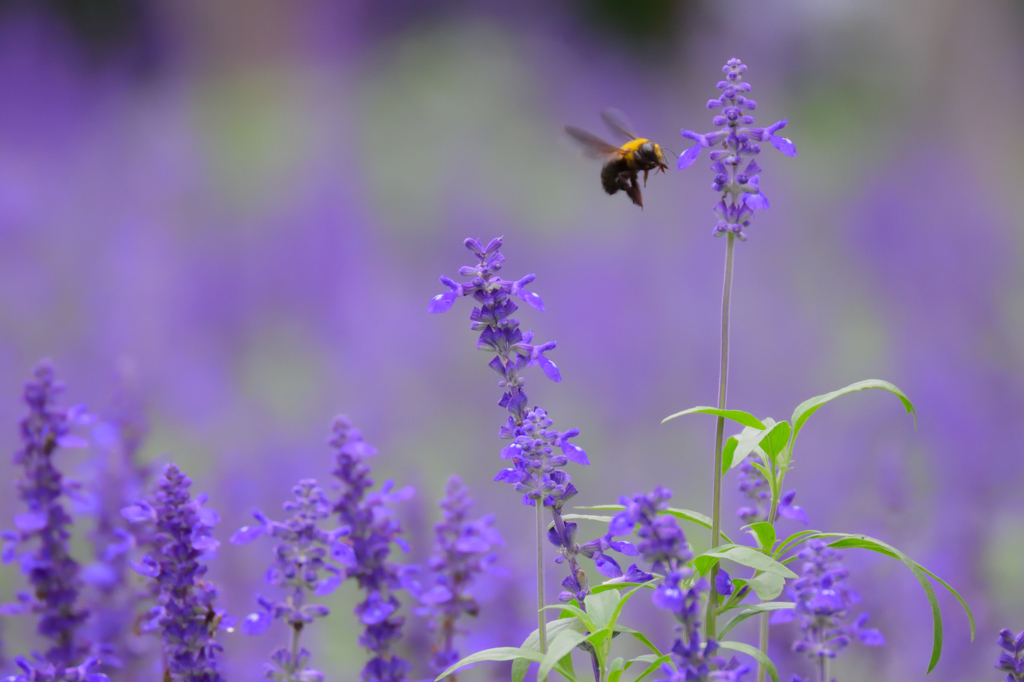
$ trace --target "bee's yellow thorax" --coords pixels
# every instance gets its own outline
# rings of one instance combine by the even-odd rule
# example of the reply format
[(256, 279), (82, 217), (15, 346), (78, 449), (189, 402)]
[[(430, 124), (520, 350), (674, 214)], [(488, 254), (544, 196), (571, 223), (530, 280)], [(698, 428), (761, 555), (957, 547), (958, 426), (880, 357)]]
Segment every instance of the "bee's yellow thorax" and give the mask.
[(626, 151), (635, 152), (639, 149), (640, 146), (648, 142), (649, 140), (642, 138), (636, 138), (622, 145), (621, 149)]

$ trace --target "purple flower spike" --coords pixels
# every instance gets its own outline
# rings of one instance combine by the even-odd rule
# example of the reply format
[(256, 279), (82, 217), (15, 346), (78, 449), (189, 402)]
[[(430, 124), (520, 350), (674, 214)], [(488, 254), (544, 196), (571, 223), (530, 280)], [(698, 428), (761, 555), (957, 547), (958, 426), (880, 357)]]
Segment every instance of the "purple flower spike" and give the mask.
[(424, 583), (417, 580), (417, 570), (403, 577), (403, 581), (423, 605), (417, 612), (429, 616), (429, 628), (436, 633), (437, 639), (430, 665), (437, 672), (441, 672), (461, 657), (454, 641), (458, 632), (457, 621), (462, 614), (473, 616), (478, 615), (479, 607), (472, 593), (472, 586), (477, 576), (492, 567), (498, 558), (493, 549), (504, 544), (500, 535), (492, 526), (494, 520), (491, 515), (475, 520), (469, 520), (469, 509), (472, 503), (466, 487), (456, 475), (448, 480), (444, 497), (439, 504), (443, 511), (443, 521), (435, 525), (435, 542), (433, 554), (427, 565), (431, 572), (429, 581)]
[(167, 464), (148, 505), (155, 511), (154, 532), (144, 536), (152, 551), (141, 563), (135, 565), (137, 571), (152, 577), (159, 594), (156, 607), (152, 610), (154, 624), (160, 629), (166, 666), (165, 679), (186, 681), (221, 682), (222, 678), (217, 669), (217, 656), (223, 647), (213, 638), (225, 613), (215, 609), (213, 604), (218, 592), (205, 578), (207, 567), (199, 562), (212, 539), (210, 522), (217, 517), (201, 507), (205, 496), (192, 499), (189, 492), (192, 481), (174, 464)]
[(760, 166), (754, 158), (762, 151), (759, 142), (770, 141), (773, 146), (787, 156), (794, 157), (798, 154), (792, 141), (776, 133), (788, 124), (784, 119), (765, 128), (754, 127), (754, 117), (749, 113), (756, 109), (756, 102), (747, 96), (752, 87), (742, 79), (747, 67), (737, 59), (730, 59), (723, 68), (725, 79), (716, 84), (722, 95), (707, 102), (708, 108), (716, 112), (712, 122), (719, 130), (703, 135), (690, 130), (681, 130), (682, 136), (697, 143), (680, 154), (677, 166), (681, 171), (696, 162), (704, 148), (710, 148), (711, 169), (716, 174), (711, 188), (722, 195), (715, 212), (719, 219), (714, 231), (715, 236), (732, 234), (742, 241), (746, 239), (745, 228), (749, 226), (754, 210), (767, 209), (770, 203), (760, 190), (759, 181)]
[(818, 666), (823, 659), (834, 659), (854, 638), (868, 646), (881, 646), (885, 644), (884, 636), (878, 630), (865, 628), (868, 614), (861, 614), (854, 623), (849, 623), (851, 606), (860, 601), (859, 595), (845, 583), (848, 573), (841, 563), (842, 553), (820, 540), (810, 540), (798, 556), (803, 559), (802, 576), (792, 583), (789, 593), (796, 604), (795, 611), (775, 611), (770, 620), (771, 624), (789, 622), (796, 616), (804, 636), (793, 644), (793, 652), (804, 654)]
[[(336, 449), (335, 469), (331, 472), (340, 480), (341, 496), (333, 507), (343, 527), (348, 529), (346, 543), (350, 544), (355, 556), (354, 564), (344, 568), (345, 575), (356, 580), (368, 596), (355, 609), (355, 613), (366, 627), (358, 642), (374, 655), (361, 672), (364, 682), (402, 682), (412, 666), (393, 652), (393, 646), (401, 636), (404, 619), (396, 613), (400, 605), (395, 593), (403, 587), (399, 568), (388, 560), (392, 544), (399, 544), (401, 527), (394, 515), (393, 505), (413, 493), (409, 488), (394, 491), (390, 481), (383, 485), (380, 492), (369, 492), (374, 483), (365, 459), (375, 454), (376, 450), (364, 442), (361, 434), (346, 417), (340, 416), (335, 421), (330, 445)], [(477, 241), (470, 248), (485, 251)]]
[[(59, 669), (79, 664), (89, 650), (79, 633), (89, 614), (79, 603), (79, 593), (83, 585), (79, 564), (70, 555), (69, 543), (71, 520), (62, 500), (77, 484), (64, 478), (54, 461), (62, 443), (68, 443), (72, 426), (87, 421), (80, 409), (62, 409), (54, 405), (64, 386), (56, 380), (54, 368), (47, 360), (36, 365), (33, 379), (25, 384), (23, 398), (29, 410), (19, 425), (22, 447), (14, 456), (14, 463), (22, 468), (23, 476), (17, 483), (18, 495), (28, 510), (14, 518), (18, 531), (4, 531), (3, 560), (8, 562), (17, 558), (32, 587), (32, 594), (18, 593), (18, 603), (4, 606), (4, 614), (31, 613), (39, 616), (37, 631), (49, 640), (44, 660)], [(44, 669), (35, 665), (34, 674)]]
[(332, 514), (331, 505), (321, 487), (312, 479), (304, 479), (292, 488), (293, 499), (282, 504), (284, 511), (293, 513), (285, 522), (273, 522), (257, 510), (253, 515), (261, 525), (241, 527), (231, 538), (232, 544), (245, 544), (265, 534), (279, 541), (273, 548), (274, 561), (266, 575), (265, 582), (281, 589), (286, 594), (282, 600), (274, 601), (258, 596), (257, 601), (261, 608), (244, 619), (240, 628), (245, 635), (260, 635), (267, 631), (274, 620), (281, 620), (291, 631), (288, 645), (277, 649), (271, 655), (271, 662), (264, 665), (264, 676), (276, 680), (298, 680), (311, 679), (322, 674), (308, 667), (312, 655), (303, 649), (303, 655), (293, 656), (292, 651), (297, 645), (302, 632), (316, 619), (329, 615), (328, 607), (306, 603), (308, 594), (327, 595), (342, 582), (342, 570), (328, 559), (352, 557), (352, 549), (338, 539), (348, 530), (343, 527), (325, 531), (320, 525)]
[(995, 665), (996, 669), (1007, 673), (1004, 682), (1024, 682), (1024, 630), (1014, 637), (1013, 633), (1007, 629), (1002, 629), (999, 634), (998, 644), (1003, 649)]

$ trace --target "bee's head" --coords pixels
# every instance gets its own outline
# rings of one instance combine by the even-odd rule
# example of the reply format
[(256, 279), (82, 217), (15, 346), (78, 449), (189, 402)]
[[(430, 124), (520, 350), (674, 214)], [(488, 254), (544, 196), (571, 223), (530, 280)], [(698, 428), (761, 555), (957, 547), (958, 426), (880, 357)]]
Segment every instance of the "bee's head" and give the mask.
[(639, 147), (638, 152), (641, 159), (662, 169), (667, 169), (668, 165), (661, 147), (656, 143), (650, 141), (646, 141)]

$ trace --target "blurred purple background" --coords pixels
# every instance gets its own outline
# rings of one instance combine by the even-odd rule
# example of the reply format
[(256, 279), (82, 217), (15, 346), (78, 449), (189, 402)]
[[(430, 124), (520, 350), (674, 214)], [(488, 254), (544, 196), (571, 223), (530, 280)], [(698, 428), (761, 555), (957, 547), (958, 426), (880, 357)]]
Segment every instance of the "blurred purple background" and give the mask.
[[(1021, 277), (1024, 90), (1024, 6), (1013, 0), (970, 2), (699, 2), (580, 0), (565, 3), (414, 0), (162, 2), (0, 2), (0, 425), (2, 451), (15, 451), (20, 387), (37, 358), (51, 356), (69, 387), (67, 399), (100, 411), (126, 386), (144, 402), (151, 425), (145, 458), (180, 463), (223, 516), (222, 540), (256, 507), (275, 512), (298, 477), (327, 478), (332, 454), (324, 443), (332, 416), (346, 411), (379, 449), (377, 472), (419, 489), (406, 514), (415, 557), (426, 554), (444, 480), (455, 471), (472, 487), (479, 512), (495, 512), (508, 543), (502, 560), (513, 576), (493, 584), (473, 641), (462, 648), (517, 644), (530, 628), (531, 513), (493, 475), (500, 467), (498, 387), (468, 328), (468, 305), (431, 317), (425, 303), (468, 258), (461, 239), (505, 235), (508, 277), (534, 272), (548, 312), (521, 312), (539, 340), (557, 339), (561, 385), (533, 372), (527, 392), (564, 428), (579, 427), (593, 466), (571, 469), (583, 504), (602, 503), (664, 483), (675, 490), (677, 505), (709, 512), (713, 419), (700, 416), (660, 426), (665, 414), (715, 400), (723, 241), (711, 238), (713, 196), (706, 164), (650, 178), (643, 211), (600, 191), (597, 166), (561, 140), (566, 122), (603, 133), (597, 113), (610, 105), (629, 112), (640, 133), (680, 152), (679, 128), (711, 129), (705, 103), (728, 57), (746, 61), (763, 125), (785, 117), (800, 157), (764, 154), (762, 186), (772, 201), (738, 247), (730, 406), (783, 420), (801, 400), (864, 378), (888, 378), (907, 392), (920, 411), (917, 431), (893, 397), (876, 391), (848, 397), (818, 412), (800, 440), (792, 482), (815, 528), (867, 533), (896, 544), (961, 590), (979, 617), (979, 642), (969, 645), (966, 617), (944, 594), (947, 649), (931, 680), (994, 679), (995, 632), (1024, 629), (1024, 471), (1018, 414), (1024, 403), (1024, 281)], [(882, 557), (851, 554), (851, 579), (890, 644), (882, 650), (852, 646), (835, 667), (841, 681), (923, 680), (932, 633), (927, 602), (908, 570)], [(337, 614), (313, 630), (314, 661), (333, 679), (353, 679), (364, 658), (350, 617), (355, 591), (348, 585), (329, 602)], [(223, 548), (212, 572), (232, 613), (246, 614), (270, 556), (266, 543)], [(229, 679), (253, 679), (277, 639), (226, 638)], [(30, 646), (18, 622), (4, 618), (10, 654)], [(3, 602), (22, 584), (16, 568), (0, 569)], [(807, 670), (780, 645), (774, 650), (786, 676)], [(670, 636), (670, 623), (639, 607), (634, 617)], [(728, 530), (737, 531), (735, 479), (728, 479)], [(16, 507), (0, 494), (0, 526), (9, 526)], [(501, 678), (496, 667), (479, 667), (465, 679)], [(88, 556), (85, 519), (78, 549)], [(686, 529), (698, 548), (706, 534)]]

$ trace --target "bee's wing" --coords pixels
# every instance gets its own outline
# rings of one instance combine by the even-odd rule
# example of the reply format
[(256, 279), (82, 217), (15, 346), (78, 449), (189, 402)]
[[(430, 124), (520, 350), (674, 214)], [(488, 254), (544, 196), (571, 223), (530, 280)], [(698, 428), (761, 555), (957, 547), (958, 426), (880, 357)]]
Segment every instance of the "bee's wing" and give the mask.
[(602, 159), (614, 154), (621, 154), (621, 149), (584, 130), (571, 126), (565, 126), (565, 131), (578, 143), (583, 147), (584, 152), (588, 157)]
[(629, 140), (635, 139), (638, 137), (633, 131), (633, 127), (630, 123), (625, 115), (619, 109), (610, 108), (601, 111), (601, 118), (610, 129)]

